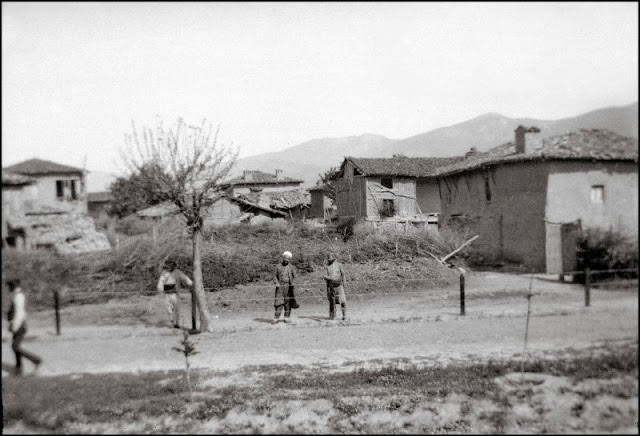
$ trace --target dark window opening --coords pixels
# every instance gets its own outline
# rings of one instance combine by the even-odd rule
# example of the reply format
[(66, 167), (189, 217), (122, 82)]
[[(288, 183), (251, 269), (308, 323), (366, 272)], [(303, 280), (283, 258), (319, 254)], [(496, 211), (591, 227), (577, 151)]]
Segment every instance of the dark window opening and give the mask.
[(76, 185), (76, 181), (74, 180), (70, 182), (71, 188), (71, 198), (72, 200), (76, 200), (77, 198)]
[(384, 187), (391, 189), (393, 189), (393, 179), (391, 178), (382, 178), (381, 181), (381, 185)]
[(492, 197), (492, 196), (489, 179), (490, 178), (486, 177), (484, 179), (485, 189), (485, 193), (486, 201), (491, 201)]
[(64, 187), (63, 180), (57, 180), (56, 183), (56, 197), (59, 199), (63, 199), (64, 195)]
[(383, 199), (382, 202), (380, 210), (380, 216), (385, 217), (391, 217), (395, 215), (395, 209), (394, 200), (390, 199)]

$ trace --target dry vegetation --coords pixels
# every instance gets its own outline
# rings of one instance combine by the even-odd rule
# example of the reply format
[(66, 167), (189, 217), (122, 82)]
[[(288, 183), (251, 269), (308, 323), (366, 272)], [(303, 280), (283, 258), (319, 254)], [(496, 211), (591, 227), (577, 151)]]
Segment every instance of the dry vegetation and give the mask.
[[(319, 267), (323, 265), (327, 253), (332, 250), (346, 266), (349, 281), (353, 282), (350, 293), (386, 292), (390, 289), (413, 287), (427, 288), (452, 283), (458, 277), (455, 272), (437, 264), (427, 252), (442, 256), (448, 253), (464, 242), (465, 235), (419, 232), (414, 233), (392, 232), (381, 233), (357, 226), (352, 238), (344, 242), (341, 234), (334, 231), (327, 231), (302, 224), (271, 224), (251, 227), (240, 225), (205, 231), (202, 250), (202, 263), (205, 289), (215, 292), (242, 292), (242, 298), (250, 298), (251, 288), (270, 286), (273, 269), (284, 249), (294, 252), (294, 264), (299, 272), (298, 287), (303, 294), (309, 287), (323, 288)], [(115, 246), (111, 251), (79, 256), (61, 256), (46, 252), (23, 253), (7, 250), (2, 257), (3, 276), (20, 276), (32, 296), (30, 303), (33, 310), (51, 307), (53, 290), (64, 290), (64, 305), (102, 302), (111, 299), (153, 294), (162, 262), (170, 257), (176, 260), (180, 269), (188, 273), (192, 270), (190, 238), (178, 220), (168, 220), (160, 225), (154, 239), (151, 223), (129, 219), (115, 228), (131, 234), (109, 232), (109, 238)]]

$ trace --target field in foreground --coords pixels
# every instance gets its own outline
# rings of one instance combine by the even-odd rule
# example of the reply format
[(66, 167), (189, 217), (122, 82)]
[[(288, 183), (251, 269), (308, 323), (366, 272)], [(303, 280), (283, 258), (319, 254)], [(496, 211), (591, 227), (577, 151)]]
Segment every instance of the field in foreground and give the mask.
[(181, 371), (153, 372), (138, 374), (120, 373), (21, 379), (9, 378), (3, 381), (3, 424), (6, 432), (107, 433), (470, 433), (545, 433), (600, 432), (637, 433), (637, 374), (637, 343), (591, 348), (568, 355), (529, 359), (523, 368), (520, 360), (493, 361), (467, 366), (455, 365), (420, 368), (402, 361), (389, 362), (379, 369), (362, 368), (341, 372), (285, 365), (248, 367), (238, 372), (197, 371), (192, 376), (196, 391), (190, 401)]

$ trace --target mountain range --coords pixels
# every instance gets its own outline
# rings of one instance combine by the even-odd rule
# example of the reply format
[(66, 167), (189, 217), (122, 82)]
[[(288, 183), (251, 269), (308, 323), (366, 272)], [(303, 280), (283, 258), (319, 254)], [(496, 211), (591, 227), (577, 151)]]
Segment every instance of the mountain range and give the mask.
[(510, 118), (497, 113), (487, 113), (463, 122), (433, 130), (403, 139), (391, 139), (382, 135), (370, 134), (337, 138), (314, 139), (280, 151), (261, 154), (238, 159), (231, 173), (232, 176), (241, 175), (243, 170), (258, 170), (269, 173), (282, 168), (284, 176), (304, 180), (303, 186), (308, 187), (315, 185), (319, 175), (330, 168), (339, 166), (345, 156), (362, 157), (392, 157), (395, 153), (410, 157), (446, 157), (463, 155), (473, 146), (480, 152), (514, 140), (514, 129), (519, 125), (535, 126), (540, 129), (539, 137), (555, 136), (580, 128), (598, 128), (607, 129), (625, 136), (638, 138), (638, 101), (629, 105), (603, 108), (573, 117), (554, 120), (547, 120), (528, 118)]
[[(557, 135), (579, 128), (599, 128), (608, 129), (624, 136), (638, 138), (638, 101), (629, 105), (603, 108), (573, 117), (556, 120), (545, 120), (529, 118), (510, 118), (497, 113), (487, 113), (463, 122), (439, 128), (403, 139), (391, 139), (382, 135), (370, 134), (337, 138), (324, 138), (311, 140), (281, 151), (261, 154), (238, 159), (231, 172), (230, 177), (240, 176), (243, 170), (258, 170), (274, 174), (276, 169), (282, 169), (285, 176), (305, 181), (302, 186), (307, 187), (315, 185), (320, 175), (330, 168), (339, 166), (345, 156), (362, 157), (392, 157), (395, 153), (411, 157), (446, 157), (463, 155), (473, 146), (480, 152), (514, 140), (514, 129), (519, 125), (538, 127), (541, 131), (537, 135), (544, 137)], [(109, 183), (115, 179), (115, 174), (91, 171), (88, 176), (88, 192), (94, 192), (108, 189)]]

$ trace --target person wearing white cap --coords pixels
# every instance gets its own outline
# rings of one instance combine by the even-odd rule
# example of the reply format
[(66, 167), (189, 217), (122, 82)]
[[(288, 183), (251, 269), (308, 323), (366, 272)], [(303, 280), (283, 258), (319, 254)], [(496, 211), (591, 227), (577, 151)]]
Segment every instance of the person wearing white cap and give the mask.
[[(274, 318), (272, 322), (274, 324), (278, 323), (283, 307), (284, 309), (284, 322), (289, 324), (292, 305), (295, 301), (293, 298), (293, 285), (295, 277), (295, 269), (291, 263), (292, 253), (288, 251), (284, 251), (281, 262), (276, 265), (274, 279), (276, 287), (274, 301)], [(293, 307), (297, 307), (296, 303)]]

